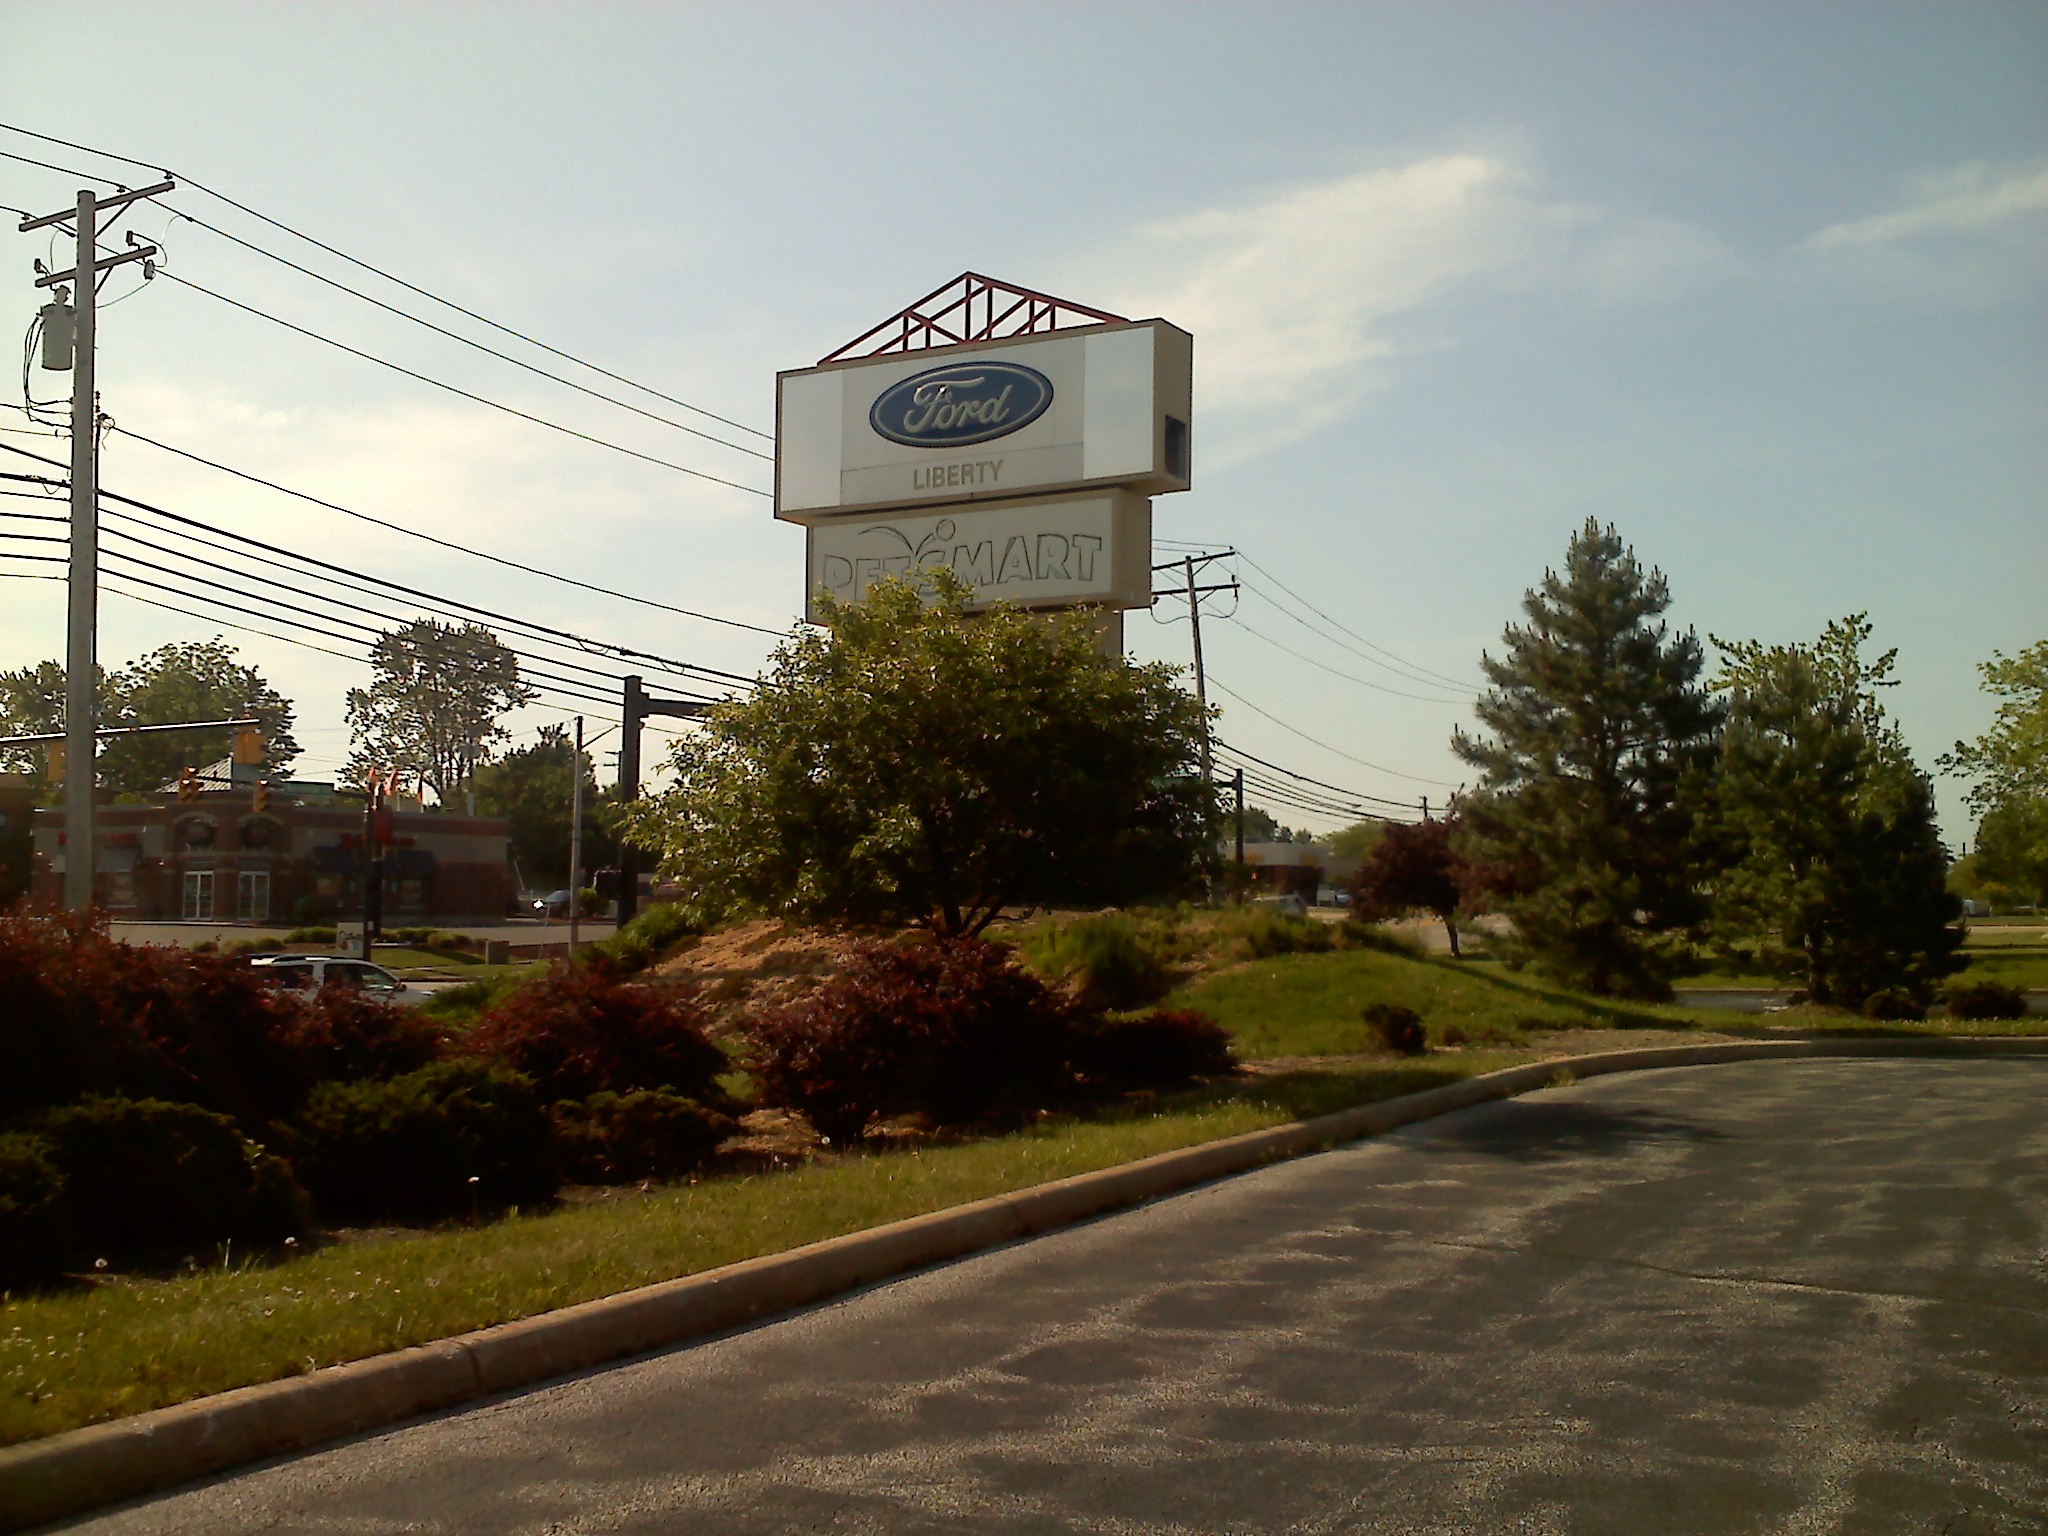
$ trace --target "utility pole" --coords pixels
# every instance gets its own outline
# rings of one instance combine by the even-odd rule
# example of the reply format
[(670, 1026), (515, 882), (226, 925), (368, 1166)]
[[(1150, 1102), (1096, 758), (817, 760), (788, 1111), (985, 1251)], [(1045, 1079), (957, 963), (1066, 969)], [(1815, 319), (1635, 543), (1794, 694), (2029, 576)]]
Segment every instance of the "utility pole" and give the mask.
[(571, 766), (572, 774), (572, 814), (570, 838), (569, 876), (570, 896), (568, 949), (570, 957), (574, 956), (579, 941), (581, 840), (582, 800), (582, 767), (584, 751), (584, 717), (577, 715), (574, 721), (574, 746)]
[(102, 261), (97, 256), (100, 214), (175, 188), (167, 179), (156, 186), (100, 200), (91, 190), (79, 190), (74, 209), (21, 221), (21, 233), (75, 219), (75, 265), (70, 273), (41, 272), (35, 286), (53, 288), (66, 283), (74, 296), (70, 358), (46, 349), (44, 364), (54, 371), (67, 363), (73, 375), (71, 423), (71, 485), (66, 658), (65, 907), (79, 913), (94, 905), (96, 877), (96, 632), (98, 556), (97, 497), (97, 443), (99, 420), (95, 367), (97, 290), (101, 271), (130, 261), (143, 260), (145, 280), (153, 278), (157, 248), (130, 235), (131, 251)]
[(1245, 873), (1244, 834), (1245, 828), (1244, 773), (1241, 767), (1234, 772), (1235, 816), (1235, 890), (1237, 903), (1241, 904), (1243, 900)]
[(1196, 696), (1202, 712), (1201, 772), (1205, 783), (1213, 782), (1213, 760), (1207, 711), (1205, 674), (1200, 623), (1199, 598), (1195, 582), (1195, 558), (1189, 555), (1184, 561), (1187, 597), (1190, 617)]
[(359, 958), (367, 962), (372, 959), (375, 932), (381, 921), (382, 866), (376, 845), (380, 774), (372, 767), (364, 794), (364, 814), (362, 838), (362, 929)]

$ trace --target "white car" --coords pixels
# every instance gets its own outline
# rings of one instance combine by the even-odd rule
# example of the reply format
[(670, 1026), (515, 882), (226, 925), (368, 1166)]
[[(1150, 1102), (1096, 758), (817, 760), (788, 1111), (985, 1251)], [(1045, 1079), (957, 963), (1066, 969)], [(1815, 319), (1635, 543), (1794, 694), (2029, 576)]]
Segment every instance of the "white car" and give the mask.
[(248, 962), (252, 969), (287, 990), (309, 994), (317, 993), (324, 984), (332, 983), (359, 988), (369, 998), (408, 1007), (421, 1005), (430, 993), (410, 985), (383, 968), (360, 959), (323, 955), (295, 954), (250, 955)]

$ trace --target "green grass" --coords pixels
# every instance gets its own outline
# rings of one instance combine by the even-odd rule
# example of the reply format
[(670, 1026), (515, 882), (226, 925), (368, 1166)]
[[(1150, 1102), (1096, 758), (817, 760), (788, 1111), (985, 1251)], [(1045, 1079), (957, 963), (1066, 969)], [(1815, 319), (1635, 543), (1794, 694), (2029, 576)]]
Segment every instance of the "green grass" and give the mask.
[(2048, 989), (2048, 926), (2036, 922), (2023, 926), (1988, 925), (1982, 920), (1972, 920), (1965, 950), (1970, 962), (1957, 979), (1996, 982), (2025, 989)]
[(11, 1443), (456, 1334), (957, 1204), (1300, 1118), (1427, 1088), (1512, 1062), (1507, 1054), (1462, 1052), (1453, 1057), (1236, 1081), (1086, 1118), (1048, 1120), (1027, 1131), (951, 1145), (833, 1159), (760, 1175), (721, 1177), (498, 1222), (338, 1245), (284, 1265), (247, 1265), (155, 1281), (127, 1278), (70, 1292), (23, 1297), (0, 1303), (0, 1444)]
[(1533, 1028), (1666, 1027), (1701, 1021), (1700, 1012), (1601, 1002), (1557, 989), (1488, 961), (1452, 961), (1365, 950), (1348, 950), (1256, 960), (1211, 975), (1171, 995), (1165, 1006), (1195, 1008), (1210, 1014), (1235, 1036), (1240, 1054), (1247, 1057), (1352, 1054), (1376, 1048), (1359, 1016), (1366, 1003), (1383, 1002), (1414, 1008), (1437, 1037), (1453, 1023), (1470, 1037), (1514, 1040)]

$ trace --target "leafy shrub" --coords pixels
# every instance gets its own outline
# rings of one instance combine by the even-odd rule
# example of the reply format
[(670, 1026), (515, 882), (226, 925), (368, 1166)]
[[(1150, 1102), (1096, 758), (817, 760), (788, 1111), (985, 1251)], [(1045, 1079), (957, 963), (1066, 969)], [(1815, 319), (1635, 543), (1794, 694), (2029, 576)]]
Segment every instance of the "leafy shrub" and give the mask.
[(284, 949), (284, 942), (272, 936), (241, 938), (229, 941), (220, 952), (230, 957), (240, 957), (255, 953), (274, 953)]
[(582, 1101), (559, 1101), (550, 1110), (563, 1169), (574, 1180), (592, 1184), (670, 1178), (702, 1166), (734, 1127), (731, 1118), (685, 1097), (657, 1090), (620, 1094), (600, 1092)]
[(292, 1125), (288, 1141), (295, 1165), (323, 1215), (346, 1220), (393, 1218), (428, 1219), (544, 1202), (560, 1187), (551, 1124), (531, 1079), (491, 1062), (453, 1060), (437, 1063), (389, 1080), (319, 1084)]
[(426, 946), (429, 950), (463, 953), (481, 948), (481, 941), (469, 935), (447, 930), (434, 930), (427, 935)]
[(0, 915), (0, 1119), (101, 1093), (194, 1102), (232, 1115), (246, 1127), (260, 1127), (290, 1108), (294, 1075), (278, 1041), (279, 997), (245, 964), (196, 952), (118, 943), (109, 936), (104, 918), (40, 911), (18, 905)]
[(1106, 1087), (1133, 1088), (1180, 1082), (1196, 1077), (1225, 1075), (1234, 1069), (1230, 1037), (1211, 1017), (1198, 1011), (1158, 1009), (1132, 1018), (1090, 1020), (1076, 1026), (1075, 1065), (1090, 1082)]
[(231, 1119), (194, 1105), (98, 1096), (44, 1114), (36, 1127), (50, 1147), (63, 1184), (63, 1205), (78, 1244), (113, 1262), (158, 1261), (213, 1249), (229, 1240), (268, 1244), (306, 1231), (306, 1197), (287, 1165), (246, 1139)]
[(62, 1179), (54, 1159), (54, 1149), (46, 1138), (18, 1132), (0, 1134), (0, 1287), (49, 1280), (60, 1271), (69, 1245)]
[(2027, 1008), (2025, 995), (2016, 987), (1992, 981), (1950, 983), (1944, 991), (1949, 1017), (1963, 1019), (1994, 1020), (2016, 1019), (2025, 1015)]
[(415, 926), (392, 929), (386, 936), (386, 940), (406, 947), (427, 947), (435, 936), (435, 929)]
[(493, 976), (482, 977), (437, 988), (413, 1011), (446, 1025), (474, 1023), (475, 1018), (525, 983), (528, 978), (515, 972), (503, 972)]
[(1265, 958), (1289, 953), (1326, 951), (1334, 947), (1334, 936), (1329, 925), (1300, 914), (1260, 907), (1242, 907), (1225, 914), (1220, 927), (1229, 936), (1234, 952), (1242, 958)]
[(464, 1045), (472, 1054), (501, 1061), (536, 1080), (550, 1099), (583, 1099), (595, 1093), (660, 1088), (707, 1103), (722, 1098), (714, 1080), (730, 1066), (726, 1057), (704, 1032), (707, 1016), (693, 994), (626, 985), (598, 969), (563, 962), (501, 998), (482, 1015)]
[(330, 926), (307, 926), (293, 929), (286, 937), (286, 943), (293, 945), (332, 945), (337, 941), (338, 935), (337, 928)]
[(1861, 1010), (1864, 1017), (1874, 1020), (1920, 1020), (1925, 1018), (1925, 1007), (1913, 993), (1904, 988), (1888, 987), (1873, 991), (1865, 997)]
[(614, 974), (629, 974), (647, 968), (701, 930), (701, 925), (693, 911), (678, 903), (660, 902), (647, 906), (609, 938), (585, 946), (584, 955), (605, 962)]
[(767, 1102), (803, 1111), (822, 1135), (837, 1143), (856, 1142), (871, 1119), (923, 1112), (942, 1124), (969, 1121), (1006, 1103), (1036, 1103), (1069, 1091), (1072, 1038), (1070, 1011), (1041, 981), (1017, 965), (1008, 950), (979, 939), (933, 939), (900, 943), (868, 941), (857, 946), (846, 967), (811, 992), (751, 1020), (748, 1063)]
[(418, 1011), (377, 1000), (357, 987), (330, 981), (313, 999), (287, 998), (277, 1037), (296, 1062), (300, 1078), (308, 1090), (314, 1082), (388, 1078), (417, 1070), (443, 1055), (446, 1042), (440, 1023)]
[(1035, 970), (1050, 979), (1073, 984), (1079, 1004), (1091, 1010), (1136, 1008), (1161, 998), (1171, 989), (1172, 977), (1158, 945), (1139, 922), (1124, 913), (1110, 912), (1079, 917), (1065, 922), (1049, 921), (1026, 936), (1021, 947)]
[(1363, 1021), (1386, 1048), (1402, 1055), (1421, 1055), (1428, 1050), (1427, 1036), (1421, 1017), (1415, 1010), (1401, 1005), (1385, 1003), (1371, 1003), (1362, 1010)]

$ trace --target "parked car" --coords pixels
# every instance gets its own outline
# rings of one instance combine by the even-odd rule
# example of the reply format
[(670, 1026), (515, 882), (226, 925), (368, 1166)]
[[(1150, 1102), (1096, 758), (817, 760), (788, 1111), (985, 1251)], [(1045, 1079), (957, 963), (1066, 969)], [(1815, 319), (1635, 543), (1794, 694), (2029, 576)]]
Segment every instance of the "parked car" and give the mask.
[(311, 994), (330, 983), (359, 988), (370, 998), (409, 1007), (423, 1003), (429, 995), (424, 989), (414, 987), (377, 965), (357, 959), (334, 956), (301, 954), (252, 955), (247, 962), (251, 968), (286, 990)]
[(534, 900), (531, 905), (534, 915), (544, 920), (566, 920), (570, 914), (574, 893), (566, 889), (551, 892)]

